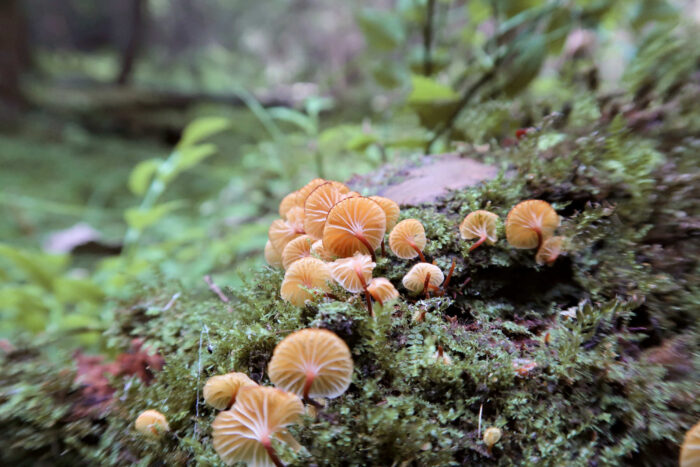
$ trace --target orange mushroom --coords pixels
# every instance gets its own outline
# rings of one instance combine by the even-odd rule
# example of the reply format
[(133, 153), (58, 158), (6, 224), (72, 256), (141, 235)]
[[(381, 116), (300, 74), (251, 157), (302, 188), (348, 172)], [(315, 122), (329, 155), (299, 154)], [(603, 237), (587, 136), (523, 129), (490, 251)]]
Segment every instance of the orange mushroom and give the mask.
[(332, 261), (333, 259), (332, 255), (327, 252), (323, 246), (322, 240), (318, 240), (312, 244), (311, 251), (312, 255), (316, 256), (320, 259), (324, 261)]
[(282, 257), (280, 253), (276, 250), (268, 238), (264, 249), (264, 253), (265, 259), (268, 264), (273, 267), (282, 267)]
[(384, 236), (386, 227), (386, 215), (380, 206), (374, 201), (365, 197), (351, 197), (338, 202), (329, 212), (323, 234), (323, 245), (326, 250), (340, 257), (347, 257), (352, 255), (356, 252), (366, 250), (372, 257), (373, 262), (375, 258), (374, 251), (379, 247)]
[(247, 386), (257, 386), (257, 383), (243, 373), (237, 373), (237, 372), (214, 376), (208, 379), (203, 389), (203, 395), (206, 403), (211, 406), (219, 410), (224, 410), (230, 408), (235, 401), (238, 393), (241, 388)]
[(418, 293), (424, 291), (427, 295), (430, 289), (437, 290), (444, 280), (444, 276), (439, 267), (429, 263), (422, 262), (414, 265), (404, 277), (403, 276), (402, 282), (405, 288), (415, 293)]
[(296, 395), (278, 389), (258, 386), (247, 386), (240, 389), (235, 403), (230, 410), (220, 412), (212, 424), (214, 449), (227, 466), (240, 462), (244, 462), (250, 465), (267, 467), (273, 465), (279, 467), (284, 465), (279, 458), (272, 444), (272, 440), (289, 443), (291, 435), (286, 431), (286, 427), (297, 422), (305, 410), (303, 404)]
[(385, 278), (375, 278), (370, 281), (367, 289), (371, 296), (382, 306), (383, 306), (386, 301), (392, 300), (398, 297), (399, 293), (390, 281)]
[(279, 213), (281, 217), (286, 218), (287, 212), (292, 208), (297, 206), (296, 201), (298, 196), (298, 192), (294, 191), (284, 197), (280, 203), (279, 208)]
[(350, 385), (353, 369), (353, 361), (347, 344), (333, 332), (323, 329), (302, 329), (291, 334), (281, 341), (276, 347), (268, 366), (268, 374), (274, 385), (288, 391), (294, 393), (313, 405), (318, 405), (309, 398), (315, 397), (336, 398), (343, 394)]
[(286, 272), (281, 287), (281, 297), (285, 300), (297, 306), (303, 306), (306, 301), (312, 299), (314, 295), (307, 289), (319, 289), (324, 292), (330, 291), (328, 283), (331, 279), (330, 271), (326, 263), (314, 257), (305, 257), (293, 263)]
[(358, 293), (364, 290), (369, 314), (373, 315), (370, 296), (367, 287), (372, 276), (372, 272), (376, 264), (369, 255), (364, 255), (357, 252), (352, 257), (339, 259), (330, 264), (331, 275), (336, 282), (351, 293)]
[(278, 219), (278, 220), (273, 221), (268, 231), (268, 238), (271, 243), (273, 248), (278, 252), (283, 252), (286, 245), (292, 240), (304, 234), (303, 225), (289, 220)]
[(158, 438), (170, 430), (167, 420), (163, 414), (155, 410), (146, 410), (139, 415), (135, 421), (134, 426), (138, 432), (146, 436)]
[(559, 226), (560, 219), (555, 210), (547, 202), (540, 200), (526, 200), (513, 207), (506, 217), (506, 234), (507, 240), (514, 248), (525, 249), (538, 248), (543, 242), (554, 234), (554, 230)]
[(297, 191), (296, 202), (296, 206), (303, 208), (305, 204), (306, 199), (313, 190), (319, 186), (328, 182), (327, 180), (321, 178), (317, 178), (312, 180), (303, 187)]
[(562, 250), (565, 238), (561, 236), (555, 236), (545, 240), (538, 250), (535, 259), (537, 263), (541, 265), (554, 263), (560, 254)]
[(469, 250), (471, 252), (485, 242), (492, 246), (497, 240), (497, 225), (498, 217), (496, 214), (483, 210), (477, 210), (467, 215), (459, 227), (461, 238), (467, 240), (480, 239), (472, 245)]
[(379, 196), (369, 196), (373, 201), (377, 202), (384, 211), (386, 216), (386, 231), (390, 232), (394, 227), (397, 224), (400, 213), (400, 209), (398, 204), (391, 199)]
[(311, 248), (313, 240), (309, 235), (302, 235), (290, 241), (285, 247), (282, 253), (282, 264), (285, 270), (288, 269), (291, 264), (300, 259), (311, 256)]
[(424, 228), (421, 222), (415, 219), (407, 219), (398, 223), (391, 232), (389, 236), (389, 246), (396, 256), (403, 259), (411, 259), (419, 256), (422, 262), (426, 261), (422, 251), (427, 242)]
[(695, 425), (686, 433), (681, 449), (679, 463), (679, 467), (700, 467), (700, 422)]
[(317, 239), (322, 238), (326, 220), (329, 212), (332, 207), (344, 198), (344, 194), (348, 192), (348, 188), (337, 182), (327, 182), (318, 186), (307, 196), (304, 206), (305, 213), (304, 222), (304, 227), (307, 234)]

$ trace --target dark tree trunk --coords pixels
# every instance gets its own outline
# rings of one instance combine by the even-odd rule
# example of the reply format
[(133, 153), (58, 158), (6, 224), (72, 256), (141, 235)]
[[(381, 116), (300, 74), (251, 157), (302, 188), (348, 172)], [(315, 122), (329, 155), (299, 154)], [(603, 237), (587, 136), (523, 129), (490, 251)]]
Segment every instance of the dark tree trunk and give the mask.
[(6, 105), (15, 108), (26, 106), (26, 102), (20, 86), (20, 75), (29, 64), (27, 34), (26, 26), (20, 0), (0, 0), (0, 105)]
[(145, 33), (146, 20), (147, 16), (147, 0), (129, 0), (129, 30), (127, 39), (122, 52), (120, 72), (117, 78), (117, 84), (122, 85), (128, 84), (131, 78), (136, 60), (140, 51)]

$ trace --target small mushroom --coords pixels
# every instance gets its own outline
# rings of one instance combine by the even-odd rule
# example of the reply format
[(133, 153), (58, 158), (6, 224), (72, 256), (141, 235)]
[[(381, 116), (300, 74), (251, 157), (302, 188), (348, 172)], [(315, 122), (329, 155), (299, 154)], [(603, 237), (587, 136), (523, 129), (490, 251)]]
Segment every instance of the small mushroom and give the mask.
[(331, 279), (330, 271), (326, 263), (314, 257), (305, 257), (293, 263), (286, 272), (281, 287), (281, 297), (285, 300), (297, 306), (302, 306), (308, 300), (312, 299), (313, 295), (308, 289), (319, 289), (324, 292), (330, 291), (328, 283)]
[(372, 272), (376, 264), (369, 255), (363, 255), (358, 252), (351, 257), (338, 259), (330, 264), (331, 275), (335, 281), (345, 289), (352, 293), (365, 292), (366, 300), (369, 315), (373, 315), (370, 295), (367, 289), (370, 280), (372, 276)]
[(383, 210), (377, 203), (366, 197), (351, 197), (338, 202), (329, 212), (323, 234), (323, 245), (326, 250), (339, 257), (346, 257), (351, 256), (356, 252), (368, 252), (375, 261), (374, 251), (379, 247), (384, 236), (386, 227), (386, 216)]
[(166, 432), (170, 431), (169, 425), (164, 415), (158, 411), (154, 410), (146, 410), (139, 415), (135, 421), (134, 426), (139, 433), (146, 436), (159, 438)]
[(285, 247), (282, 253), (282, 264), (285, 270), (289, 268), (291, 264), (300, 259), (311, 256), (311, 247), (313, 243), (313, 238), (307, 235), (302, 235), (290, 241)]
[(543, 241), (553, 236), (555, 229), (559, 226), (560, 220), (559, 216), (549, 203), (541, 200), (526, 200), (513, 207), (506, 217), (506, 234), (507, 240), (513, 247), (521, 249), (528, 249), (537, 248), (542, 245)]
[(324, 329), (302, 329), (291, 334), (281, 341), (276, 347), (268, 366), (268, 375), (275, 386), (294, 393), (313, 405), (312, 397), (336, 398), (344, 393), (350, 385), (353, 369), (353, 363), (349, 348), (345, 342), (332, 332)]
[(335, 204), (344, 199), (344, 194), (348, 192), (348, 188), (338, 182), (327, 182), (318, 186), (307, 196), (304, 206), (305, 213), (304, 222), (304, 226), (306, 233), (316, 239), (322, 239), (325, 225), (328, 214)]
[(497, 240), (497, 225), (498, 217), (496, 214), (483, 210), (477, 210), (467, 215), (459, 227), (461, 237), (466, 240), (479, 239), (470, 247), (469, 251), (471, 252), (485, 242), (492, 246)]
[(373, 201), (377, 202), (384, 211), (386, 216), (386, 231), (390, 232), (394, 227), (397, 224), (400, 213), (400, 209), (398, 204), (391, 199), (379, 196), (369, 196)]
[(329, 181), (321, 178), (317, 178), (312, 180), (303, 187), (297, 190), (296, 202), (296, 206), (301, 207), (303, 210), (305, 203), (306, 199), (311, 192), (316, 188), (321, 185)]
[[(284, 251), (284, 247), (292, 240), (304, 234), (303, 225), (297, 221), (279, 219), (274, 221), (273, 222), (268, 231), (268, 238), (275, 250), (281, 253)], [(293, 208), (291, 211), (298, 208)]]
[(484, 432), (483, 436), (483, 440), (487, 447), (488, 453), (491, 454), (493, 446), (501, 439), (502, 435), (502, 430), (496, 427), (488, 427)]
[(276, 250), (268, 238), (264, 249), (264, 253), (265, 259), (268, 264), (273, 267), (282, 267), (282, 257), (280, 253)]
[(560, 254), (562, 250), (565, 238), (561, 236), (555, 236), (545, 240), (538, 250), (535, 259), (538, 265), (550, 264), (549, 265), (553, 264)]
[(332, 261), (333, 259), (332, 255), (327, 252), (323, 246), (322, 240), (318, 240), (312, 244), (311, 251), (312, 255), (313, 255), (324, 261)]
[(255, 382), (243, 373), (234, 372), (226, 374), (214, 376), (208, 379), (203, 389), (203, 395), (206, 403), (218, 410), (224, 410), (229, 408), (234, 404), (237, 395), (240, 389), (245, 386), (258, 386)]
[(244, 462), (249, 465), (269, 467), (273, 465), (279, 467), (284, 465), (279, 458), (272, 444), (272, 439), (290, 444), (290, 436), (285, 427), (298, 422), (305, 409), (300, 399), (295, 395), (278, 389), (258, 386), (247, 386), (240, 389), (237, 399), (231, 410), (220, 412), (212, 424), (214, 449), (226, 465), (232, 465), (238, 462)]
[(686, 433), (681, 449), (679, 463), (679, 467), (700, 467), (700, 421)]
[(405, 288), (415, 293), (426, 292), (426, 295), (430, 289), (437, 290), (444, 280), (444, 276), (439, 267), (429, 263), (422, 262), (414, 265), (403, 278), (402, 282)]
[(393, 285), (388, 279), (380, 277), (381, 278), (375, 278), (370, 281), (367, 289), (371, 296), (382, 306), (383, 306), (385, 302), (398, 298), (399, 293)]
[(421, 261), (425, 263), (425, 258), (422, 252), (427, 242), (424, 228), (421, 222), (415, 219), (407, 219), (400, 222), (394, 227), (389, 236), (389, 246), (396, 256), (403, 259), (411, 259), (419, 256)]
[(286, 218), (287, 212), (292, 208), (297, 206), (296, 201), (299, 193), (295, 191), (285, 196), (280, 203), (279, 208), (279, 213), (281, 217)]

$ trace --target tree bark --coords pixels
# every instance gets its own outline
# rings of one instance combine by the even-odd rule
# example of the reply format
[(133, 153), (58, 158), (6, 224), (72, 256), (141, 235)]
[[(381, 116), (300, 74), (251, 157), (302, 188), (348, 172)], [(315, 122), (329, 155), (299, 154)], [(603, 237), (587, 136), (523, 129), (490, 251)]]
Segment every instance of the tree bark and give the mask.
[(120, 72), (117, 78), (117, 84), (121, 85), (125, 85), (129, 83), (132, 76), (135, 63), (141, 50), (144, 37), (147, 14), (147, 0), (130, 0), (129, 7), (129, 32), (127, 40), (122, 52)]

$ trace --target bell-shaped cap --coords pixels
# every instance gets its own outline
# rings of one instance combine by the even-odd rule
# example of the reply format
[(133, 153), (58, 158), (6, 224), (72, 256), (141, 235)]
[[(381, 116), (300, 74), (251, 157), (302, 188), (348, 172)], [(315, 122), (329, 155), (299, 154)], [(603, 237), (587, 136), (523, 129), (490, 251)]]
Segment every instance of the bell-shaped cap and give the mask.
[(333, 261), (333, 256), (324, 249), (322, 240), (318, 240), (312, 244), (311, 251), (312, 255), (313, 255), (324, 261)]
[(319, 289), (324, 292), (330, 291), (328, 283), (331, 279), (330, 271), (326, 263), (314, 257), (305, 257), (293, 263), (286, 272), (281, 287), (281, 297), (285, 300), (297, 306), (302, 306), (308, 300), (312, 299), (313, 295), (308, 289)]
[(394, 227), (397, 224), (400, 213), (400, 209), (398, 204), (391, 199), (379, 196), (369, 196), (373, 201), (377, 202), (384, 211), (386, 216), (386, 231), (390, 232)]
[(526, 200), (513, 207), (506, 217), (506, 237), (509, 244), (515, 248), (524, 249), (537, 248), (545, 240), (553, 235), (560, 222), (559, 216), (549, 203), (541, 200)]
[(203, 395), (206, 403), (211, 406), (219, 410), (224, 410), (232, 406), (240, 389), (245, 386), (257, 386), (257, 383), (243, 373), (234, 372), (226, 374), (214, 376), (208, 379), (203, 389)]
[(344, 194), (349, 191), (347, 187), (338, 182), (327, 182), (316, 187), (306, 198), (304, 206), (305, 211), (304, 226), (306, 233), (316, 239), (322, 238), (326, 220), (329, 212), (335, 204), (344, 199)]
[(146, 410), (139, 415), (135, 421), (134, 428), (140, 433), (146, 436), (153, 437), (159, 437), (170, 430), (167, 420), (163, 414), (155, 410)]
[(496, 427), (489, 427), (484, 431), (483, 438), (485, 444), (490, 448), (494, 445), (501, 439), (502, 435), (502, 430)]
[(339, 257), (346, 257), (351, 256), (356, 252), (369, 253), (373, 255), (375, 250), (379, 247), (384, 236), (386, 225), (386, 216), (383, 210), (377, 203), (366, 197), (352, 197), (340, 201), (330, 210), (323, 233), (323, 245), (326, 250)]
[(562, 250), (565, 238), (561, 236), (553, 236), (543, 241), (542, 245), (539, 248), (535, 257), (536, 262), (541, 265), (548, 264), (552, 264), (560, 254)]
[(372, 277), (372, 272), (376, 265), (372, 260), (370, 256), (357, 253), (351, 257), (338, 259), (330, 264), (331, 275), (334, 280), (345, 289), (352, 293), (358, 293), (365, 289), (366, 286)]
[(700, 422), (695, 425), (686, 433), (681, 449), (679, 463), (679, 467), (700, 467)]
[(288, 434), (284, 428), (298, 422), (304, 411), (303, 403), (296, 395), (274, 388), (258, 386), (247, 386), (240, 389), (236, 401), (231, 410), (220, 412), (212, 424), (213, 447), (225, 464), (230, 465), (241, 462), (258, 467), (274, 467), (273, 461), (270, 457), (266, 446), (271, 446), (272, 438), (283, 443)]
[(311, 247), (313, 243), (313, 239), (307, 235), (302, 235), (290, 241), (285, 247), (282, 253), (282, 263), (285, 270), (289, 268), (292, 263), (305, 257), (311, 256)]
[[(303, 225), (289, 220), (278, 219), (278, 220), (273, 221), (268, 231), (268, 238), (275, 250), (281, 253), (290, 241), (304, 234)], [(292, 211), (297, 208), (293, 208)]]
[(498, 216), (491, 212), (483, 210), (477, 210), (468, 214), (460, 225), (459, 229), (462, 239), (468, 240), (484, 238), (487, 244), (492, 245), (497, 241), (497, 228)]
[(368, 286), (368, 291), (374, 300), (383, 305), (386, 302), (398, 298), (399, 292), (388, 279), (380, 277), (381, 278), (375, 278), (371, 280)]
[(264, 253), (265, 259), (268, 264), (273, 267), (282, 267), (282, 257), (280, 253), (276, 250), (268, 238), (264, 249)]
[(427, 242), (424, 228), (421, 222), (415, 219), (407, 219), (400, 222), (394, 227), (389, 236), (389, 246), (396, 256), (403, 259), (411, 259), (420, 255)]
[(402, 282), (405, 288), (413, 292), (422, 292), (424, 289), (425, 281), (428, 274), (430, 274), (430, 277), (428, 285), (436, 288), (440, 286), (444, 280), (444, 276), (440, 268), (433, 264), (420, 262), (414, 265), (403, 278)]
[(349, 348), (345, 342), (332, 332), (324, 329), (304, 329), (290, 334), (277, 345), (268, 366), (268, 374), (272, 382), (276, 386), (305, 398), (310, 397), (318, 397), (335, 398), (344, 393), (350, 385), (353, 369), (353, 363)]

